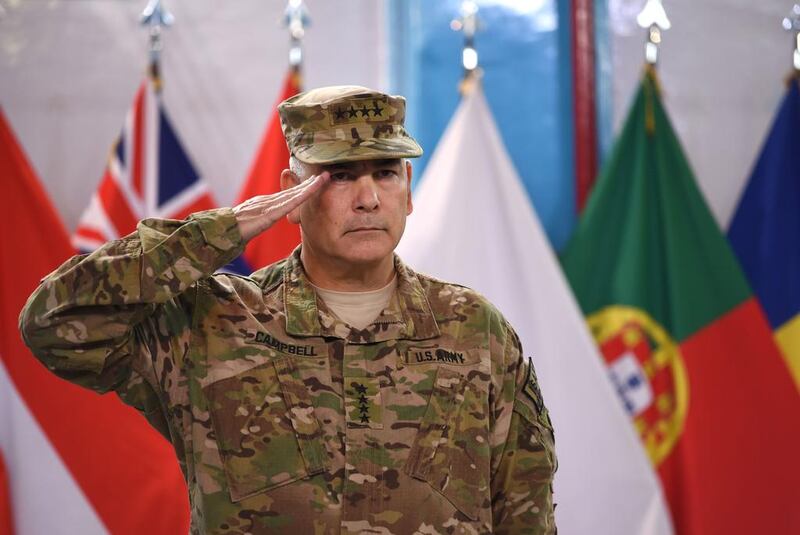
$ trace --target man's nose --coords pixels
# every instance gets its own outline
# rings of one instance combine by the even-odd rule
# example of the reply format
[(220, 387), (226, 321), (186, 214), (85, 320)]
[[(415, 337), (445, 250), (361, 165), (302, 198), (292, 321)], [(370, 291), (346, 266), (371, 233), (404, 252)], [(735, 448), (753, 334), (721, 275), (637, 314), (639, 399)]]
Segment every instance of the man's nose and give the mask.
[(380, 204), (377, 187), (373, 178), (369, 175), (362, 175), (354, 182), (357, 190), (354, 201), (354, 207), (356, 211), (365, 211), (370, 212), (376, 210)]

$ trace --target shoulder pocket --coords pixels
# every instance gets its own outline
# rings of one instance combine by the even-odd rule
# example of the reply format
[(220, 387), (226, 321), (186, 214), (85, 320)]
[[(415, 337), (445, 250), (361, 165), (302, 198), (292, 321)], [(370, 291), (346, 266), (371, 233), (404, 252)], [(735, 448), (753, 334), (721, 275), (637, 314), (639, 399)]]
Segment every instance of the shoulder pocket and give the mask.
[(437, 371), (426, 410), (408, 457), (405, 470), (410, 476), (427, 482), (453, 504), (453, 506), (471, 520), (477, 520), (482, 510), (488, 510), (490, 499), (489, 491), (488, 396), (481, 386), (456, 369), (440, 366)]
[(293, 372), (293, 364), (289, 358), (280, 358), (236, 376), (220, 380), (205, 387), (214, 431), (232, 501), (238, 501), (263, 491), (323, 472), (328, 467), (328, 456), (321, 431), (307, 387)]

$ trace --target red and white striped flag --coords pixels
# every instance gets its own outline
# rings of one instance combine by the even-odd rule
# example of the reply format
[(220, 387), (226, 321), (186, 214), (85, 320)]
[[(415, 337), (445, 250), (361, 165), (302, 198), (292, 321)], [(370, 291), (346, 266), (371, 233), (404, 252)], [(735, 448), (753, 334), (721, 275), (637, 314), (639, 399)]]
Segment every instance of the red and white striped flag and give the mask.
[[(67, 233), (4, 118), (0, 112), (0, 174), (3, 178), (3, 193), (0, 197), (0, 453), (6, 466), (9, 503), (0, 504), (0, 534), (4, 528), (15, 530), (15, 534), (88, 535), (111, 533), (137, 535), (143, 533), (169, 535), (188, 532), (189, 522), (187, 492), (172, 446), (148, 425), (145, 419), (113, 395), (101, 396), (59, 379), (42, 366), (23, 344), (17, 327), (20, 310), (42, 277), (74, 253)], [(4, 511), (8, 511), (13, 523), (12, 529)]]

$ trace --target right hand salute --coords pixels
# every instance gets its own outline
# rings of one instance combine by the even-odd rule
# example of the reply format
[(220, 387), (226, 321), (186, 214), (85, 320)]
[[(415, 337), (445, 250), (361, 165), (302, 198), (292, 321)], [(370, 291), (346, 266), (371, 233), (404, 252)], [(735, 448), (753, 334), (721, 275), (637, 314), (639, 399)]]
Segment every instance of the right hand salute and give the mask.
[(311, 197), (330, 179), (330, 172), (323, 172), (308, 179), (297, 185), (274, 194), (255, 196), (238, 205), (233, 208), (242, 237), (246, 243), (259, 234), (265, 231), (278, 221)]

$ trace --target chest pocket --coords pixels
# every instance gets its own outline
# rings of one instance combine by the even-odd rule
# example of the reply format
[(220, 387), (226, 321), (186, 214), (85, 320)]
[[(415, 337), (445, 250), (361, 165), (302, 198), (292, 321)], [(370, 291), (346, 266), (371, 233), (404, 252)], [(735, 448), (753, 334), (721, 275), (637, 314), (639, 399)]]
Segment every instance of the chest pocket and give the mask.
[(327, 469), (328, 458), (321, 429), (315, 415), (309, 391), (295, 371), (290, 358), (280, 358), (236, 376), (220, 380), (205, 387), (217, 443), (232, 501), (238, 501), (263, 491), (323, 472)]
[(489, 471), (490, 450), (488, 440), (488, 396), (475, 378), (471, 378), (469, 374), (480, 374), (476, 371), (463, 371), (442, 366), (437, 370), (428, 404), (404, 469), (410, 476), (427, 482), (452, 503), (454, 507), (472, 520), (477, 520), (481, 510), (488, 510), (490, 504)]

